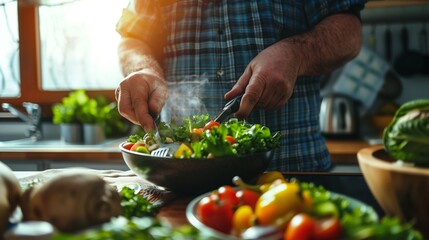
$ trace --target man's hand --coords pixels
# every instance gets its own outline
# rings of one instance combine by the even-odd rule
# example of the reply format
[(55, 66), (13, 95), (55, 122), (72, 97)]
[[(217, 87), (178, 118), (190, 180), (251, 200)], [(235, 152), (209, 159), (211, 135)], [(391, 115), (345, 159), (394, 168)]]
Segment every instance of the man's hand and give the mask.
[(227, 100), (241, 93), (245, 92), (242, 99), (239, 111), (234, 115), (239, 118), (245, 118), (255, 108), (272, 109), (282, 107), (291, 96), (298, 74), (300, 63), (299, 55), (295, 54), (291, 45), (281, 41), (272, 45), (261, 52), (250, 62), (236, 84), (225, 96)]
[(121, 115), (135, 124), (141, 125), (146, 132), (154, 128), (154, 117), (160, 114), (161, 110), (165, 103), (168, 96), (168, 87), (166, 81), (160, 76), (154, 72), (147, 69), (145, 69), (135, 72), (133, 72), (125, 77), (119, 85), (115, 92), (116, 99), (118, 103), (118, 109)]
[(235, 115), (239, 118), (245, 118), (255, 108), (262, 108), (266, 109), (275, 108), (283, 106), (292, 95), (297, 77), (302, 76), (318, 75), (330, 72), (344, 64), (350, 60), (358, 54), (361, 48), (362, 38), (361, 24), (358, 18), (352, 14), (336, 14), (325, 18), (312, 29), (308, 32), (296, 35), (282, 40), (272, 45), (259, 53), (249, 64), (235, 85), (229, 92), (225, 94), (225, 99), (229, 100), (241, 93), (244, 93), (239, 110)]

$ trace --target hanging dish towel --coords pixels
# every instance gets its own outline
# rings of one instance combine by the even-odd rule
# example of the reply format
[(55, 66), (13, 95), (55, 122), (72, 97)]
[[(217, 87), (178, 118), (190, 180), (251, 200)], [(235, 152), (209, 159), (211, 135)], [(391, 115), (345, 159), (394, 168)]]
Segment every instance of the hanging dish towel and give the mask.
[(363, 46), (357, 57), (346, 64), (335, 83), (333, 87), (333, 92), (344, 94), (362, 103), (362, 106), (367, 109), (371, 107), (376, 98), (378, 93), (384, 82), (386, 72), (390, 69), (390, 64), (376, 53), (367, 47)]

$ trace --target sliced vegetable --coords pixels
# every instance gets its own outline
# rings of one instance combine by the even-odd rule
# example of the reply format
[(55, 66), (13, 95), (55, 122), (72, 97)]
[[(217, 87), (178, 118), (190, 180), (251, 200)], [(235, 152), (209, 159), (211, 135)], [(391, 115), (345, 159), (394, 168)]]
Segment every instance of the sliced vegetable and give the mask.
[(136, 151), (138, 147), (142, 147), (141, 146), (145, 147), (146, 145), (143, 141), (139, 141), (135, 143), (134, 143), (132, 147), (129, 149), (132, 151)]
[(135, 143), (129, 142), (128, 142), (124, 144), (123, 147), (124, 148), (128, 150), (132, 150), (131, 149), (134, 144)]
[(143, 146), (139, 146), (134, 150), (137, 152), (141, 153), (150, 154), (150, 152), (147, 147)]
[(228, 134), (225, 138), (226, 141), (230, 144), (235, 144), (237, 141), (235, 138), (229, 135)]
[(207, 130), (211, 131), (213, 127), (219, 127), (220, 125), (220, 123), (212, 120), (210, 121), (206, 124), (205, 125), (203, 129), (204, 131), (208, 131)]
[(187, 144), (184, 143), (183, 142), (175, 152), (174, 155), (175, 158), (190, 158), (190, 157), (192, 154), (193, 153), (192, 150)]

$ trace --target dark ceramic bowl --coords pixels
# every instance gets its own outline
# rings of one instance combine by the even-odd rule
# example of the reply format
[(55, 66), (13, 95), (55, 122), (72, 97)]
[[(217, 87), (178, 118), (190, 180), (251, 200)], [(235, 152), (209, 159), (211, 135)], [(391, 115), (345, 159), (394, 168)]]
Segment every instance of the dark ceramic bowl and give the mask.
[(216, 188), (222, 185), (231, 185), (233, 176), (239, 176), (247, 181), (251, 181), (264, 172), (273, 156), (273, 151), (263, 152), (257, 154), (239, 157), (230, 157), (203, 159), (176, 159), (168, 157), (157, 157), (128, 150), (123, 148), (124, 142), (119, 146), (122, 153), (124, 160), (130, 169), (137, 175), (158, 186), (174, 192), (183, 193), (202, 193)]

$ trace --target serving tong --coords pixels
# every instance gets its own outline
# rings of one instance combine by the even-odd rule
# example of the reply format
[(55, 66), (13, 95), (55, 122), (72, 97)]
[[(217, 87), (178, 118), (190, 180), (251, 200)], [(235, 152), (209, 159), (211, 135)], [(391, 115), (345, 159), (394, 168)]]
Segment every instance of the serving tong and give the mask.
[(238, 111), (241, 101), (243, 94), (239, 95), (228, 102), (227, 102), (222, 110), (222, 111), (212, 120), (220, 123), (226, 120), (228, 116)]
[[(228, 116), (238, 111), (241, 101), (243, 95), (241, 94), (226, 103), (222, 110), (222, 111), (212, 120), (220, 123), (226, 120)], [(151, 152), (151, 156), (160, 157), (167, 157), (170, 152), (174, 153), (177, 149), (179, 145), (178, 143), (165, 144), (159, 143), (160, 147), (152, 151)], [(160, 120), (158, 115), (158, 117), (156, 117), (154, 121), (155, 131), (155, 139), (159, 140), (160, 138), (159, 132), (157, 126), (158, 125)]]

